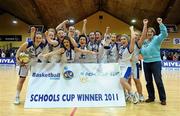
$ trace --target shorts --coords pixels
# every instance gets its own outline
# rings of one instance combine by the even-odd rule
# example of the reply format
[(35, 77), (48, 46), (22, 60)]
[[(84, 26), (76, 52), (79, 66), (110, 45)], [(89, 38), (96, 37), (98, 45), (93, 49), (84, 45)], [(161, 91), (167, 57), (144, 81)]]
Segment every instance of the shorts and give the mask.
[(127, 80), (130, 78), (131, 74), (131, 69), (132, 71), (131, 67), (123, 65), (120, 65), (120, 76), (126, 79)]
[(132, 67), (131, 65), (132, 69), (132, 72), (131, 73), (135, 79), (139, 79), (140, 78), (139, 73), (139, 63), (132, 63)]
[(22, 77), (26, 77), (28, 74), (29, 69), (29, 65), (21, 65), (19, 71), (19, 75), (22, 79)]

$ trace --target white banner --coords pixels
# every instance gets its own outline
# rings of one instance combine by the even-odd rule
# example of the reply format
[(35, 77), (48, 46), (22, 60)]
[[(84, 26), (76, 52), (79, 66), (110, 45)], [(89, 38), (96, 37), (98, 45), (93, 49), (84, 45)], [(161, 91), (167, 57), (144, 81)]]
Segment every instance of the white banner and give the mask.
[(32, 66), (31, 71), (26, 98), (25, 104), (25, 108), (49, 108), (72, 107), (94, 107), (117, 106), (124, 106), (126, 105), (124, 97), (124, 93), (119, 81), (120, 76), (119, 67), (118, 63), (106, 64), (54, 64), (50, 63), (44, 64), (39, 63)]

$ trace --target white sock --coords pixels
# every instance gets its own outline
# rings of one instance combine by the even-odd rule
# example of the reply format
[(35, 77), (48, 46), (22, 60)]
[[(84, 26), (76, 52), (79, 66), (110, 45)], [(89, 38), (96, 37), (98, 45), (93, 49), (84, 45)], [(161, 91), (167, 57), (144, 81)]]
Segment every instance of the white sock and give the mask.
[(16, 91), (16, 97), (19, 97), (20, 95), (20, 91)]
[(130, 95), (134, 95), (133, 91), (130, 91), (129, 93)]

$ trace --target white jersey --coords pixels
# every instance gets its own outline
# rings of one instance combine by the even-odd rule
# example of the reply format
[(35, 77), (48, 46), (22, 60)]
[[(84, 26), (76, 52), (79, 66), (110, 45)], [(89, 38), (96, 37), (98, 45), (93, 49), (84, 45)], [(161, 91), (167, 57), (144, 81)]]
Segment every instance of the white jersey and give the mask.
[(36, 61), (38, 61), (38, 56), (41, 52), (42, 54), (42, 52), (44, 48), (44, 44), (42, 43), (38, 44), (40, 45), (35, 48), (34, 43), (33, 41), (26, 41), (28, 42), (27, 51), (26, 51), (28, 55), (29, 53), (29, 55), (31, 59), (31, 60)]
[(107, 55), (107, 63), (117, 63), (118, 55), (118, 44), (114, 43), (115, 44), (110, 44), (110, 49), (106, 52), (108, 52)]
[(54, 50), (52, 51), (57, 50), (62, 47), (62, 42), (57, 38), (55, 39), (58, 43), (55, 47), (53, 44), (52, 48), (53, 46), (52, 50)]
[(67, 50), (66, 48), (65, 52), (61, 55), (61, 62), (64, 63), (74, 63), (75, 61), (75, 53), (74, 49)]
[[(98, 45), (95, 43), (89, 42), (87, 46), (87, 49), (91, 51), (98, 52)], [(97, 63), (97, 55), (91, 54), (87, 54), (87, 61), (90, 63)]]
[[(46, 39), (45, 42), (44, 47), (42, 53), (42, 54), (46, 54), (50, 52), (49, 44), (48, 43)], [(40, 57), (39, 59), (43, 62), (48, 62), (49, 60), (49, 58)]]
[(110, 48), (109, 49), (105, 49), (103, 45), (101, 44), (99, 47), (99, 52), (98, 56), (99, 60), (98, 58), (99, 63), (116, 63), (118, 58), (118, 46), (115, 42), (114, 44), (110, 44), (109, 46)]
[(108, 62), (107, 59), (108, 49), (104, 49), (104, 47), (102, 43), (99, 45), (98, 53), (98, 57), (97, 55), (98, 61), (98, 63), (107, 63)]
[[(59, 63), (61, 59), (59, 54), (56, 54), (50, 57), (50, 62), (57, 63)], [(58, 43), (56, 46), (52, 45), (51, 44), (52, 49), (51, 47), (52, 51), (54, 51), (59, 50), (62, 46), (61, 42), (59, 41), (57, 40), (59, 39), (55, 39)]]
[[(80, 63), (84, 63), (88, 62), (87, 54), (82, 53), (80, 52), (76, 52), (75, 57), (75, 62)], [(86, 46), (82, 47), (79, 46), (78, 48), (83, 50), (87, 50), (87, 47)]]
[(135, 42), (134, 49), (134, 51), (132, 55), (132, 62), (133, 62), (137, 63), (138, 61), (139, 54), (140, 52), (140, 48), (137, 43), (138, 42)]
[(46, 39), (45, 42), (44, 47), (42, 53), (45, 54), (50, 52), (49, 45)]
[(131, 67), (131, 63), (130, 60), (132, 56), (132, 53), (129, 52), (129, 45), (125, 47), (121, 46), (119, 49), (118, 56), (118, 61), (120, 65), (125, 65), (129, 67)]
[(43, 44), (45, 43), (41, 43), (36, 47), (34, 46), (34, 42), (33, 41), (29, 39), (29, 40), (26, 41), (28, 45), (27, 44), (27, 48), (25, 52), (27, 54), (30, 56), (30, 62), (29, 63), (24, 65), (20, 65), (19, 74), (20, 77), (26, 77), (28, 74), (28, 70), (29, 72), (30, 65), (32, 65), (37, 62), (39, 61), (39, 59), (38, 55), (41, 53), (42, 53), (43, 50), (45, 45)]

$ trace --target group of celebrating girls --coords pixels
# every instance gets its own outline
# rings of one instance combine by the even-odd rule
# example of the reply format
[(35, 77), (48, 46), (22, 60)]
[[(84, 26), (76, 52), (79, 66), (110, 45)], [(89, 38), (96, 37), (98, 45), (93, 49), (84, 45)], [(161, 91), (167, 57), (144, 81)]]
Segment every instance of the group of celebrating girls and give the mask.
[[(29, 67), (30, 64), (35, 62), (52, 63), (118, 63), (121, 73), (120, 83), (123, 88), (125, 92), (125, 97), (126, 101), (130, 101), (136, 104), (136, 103), (144, 101), (144, 97), (142, 93), (142, 86), (140, 81), (139, 72), (138, 56), (141, 52), (145, 58), (149, 55), (146, 51), (146, 49), (151, 41), (155, 41), (147, 38), (152, 38), (155, 34), (155, 30), (152, 28), (147, 28), (148, 23), (148, 19), (144, 19), (142, 22), (143, 24), (143, 28), (142, 32), (135, 30), (133, 26), (129, 27), (131, 35), (125, 34), (119, 35), (115, 33), (110, 33), (110, 27), (106, 27), (104, 35), (99, 31), (93, 31), (88, 34), (86, 33), (86, 29), (87, 19), (84, 19), (83, 22), (82, 31), (77, 30), (74, 26), (71, 26), (67, 29), (66, 25), (70, 22), (66, 20), (61, 23), (55, 28), (50, 28), (44, 33), (36, 32), (36, 28), (34, 27), (31, 28), (30, 37), (20, 47), (17, 51), (16, 56), (17, 61), (20, 65), (19, 76), (20, 77), (18, 81), (15, 100), (14, 104), (20, 104), (20, 100), (19, 98), (22, 87), (28, 73)], [(18, 59), (21, 52), (24, 52), (29, 55), (30, 59), (30, 63), (26, 64), (24, 62), (20, 62)], [(130, 81), (131, 77), (132, 77), (135, 83), (138, 92), (133, 92)], [(157, 18), (157, 22), (159, 23), (161, 30), (166, 30), (161, 18)], [(152, 92), (148, 91), (149, 97), (145, 102), (153, 102), (154, 98), (150, 96)], [(163, 31), (159, 34), (164, 34)], [(160, 40), (160, 43), (164, 39)], [(147, 76), (146, 72), (144, 76)], [(152, 80), (151, 82), (146, 84), (151, 84)], [(162, 100), (166, 100), (164, 97)]]

